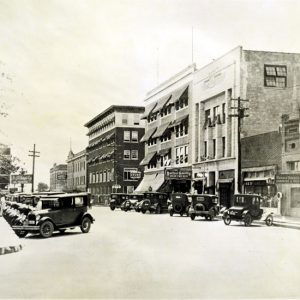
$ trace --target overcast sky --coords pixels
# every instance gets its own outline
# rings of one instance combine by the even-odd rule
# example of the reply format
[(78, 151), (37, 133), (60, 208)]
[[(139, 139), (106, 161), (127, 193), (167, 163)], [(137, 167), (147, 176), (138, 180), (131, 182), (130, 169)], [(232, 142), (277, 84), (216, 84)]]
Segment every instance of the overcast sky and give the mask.
[(77, 153), (87, 146), (87, 129), (82, 125), (112, 104), (142, 105), (145, 94), (157, 84), (192, 63), (192, 27), (194, 39), (194, 59), (198, 67), (208, 63), (240, 44), (246, 49), (292, 52), (300, 52), (300, 0), (291, 1), (219, 0), (169, 0), (131, 0), (127, 1), (107, 0), (0, 0), (0, 103), (9, 115), (5, 118), (0, 118), (0, 141), (11, 146), (13, 154), (20, 158), (25, 167), (30, 173), (32, 162), (28, 155), (34, 144), (41, 153), (36, 163), (36, 183), (41, 181), (49, 183), (49, 170), (54, 163), (65, 163), (72, 139), (72, 150)]

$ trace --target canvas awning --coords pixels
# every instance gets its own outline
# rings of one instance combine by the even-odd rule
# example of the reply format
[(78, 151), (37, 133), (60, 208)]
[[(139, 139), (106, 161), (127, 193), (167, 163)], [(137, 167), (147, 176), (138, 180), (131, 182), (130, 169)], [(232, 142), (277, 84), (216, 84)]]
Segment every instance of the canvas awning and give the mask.
[(138, 186), (135, 190), (135, 192), (145, 192), (150, 191), (150, 190), (154, 192), (159, 190), (159, 188), (163, 185), (164, 181), (164, 174), (162, 173), (154, 173), (152, 174), (144, 174), (144, 176), (142, 180)]
[(154, 135), (153, 133), (153, 138), (156, 138), (162, 136), (165, 132), (171, 123), (166, 123), (164, 124), (159, 126), (156, 132), (155, 133)]
[(175, 127), (175, 126), (179, 125), (184, 122), (188, 119), (189, 115), (185, 115), (181, 117), (180, 117), (171, 123), (168, 127), (169, 128)]
[(162, 149), (158, 151), (158, 154), (161, 156), (163, 156), (169, 153), (171, 149), (172, 148), (165, 148), (167, 149)]
[(188, 87), (190, 85), (184, 85), (184, 86), (178, 89), (173, 92), (172, 93), (172, 97), (170, 101), (169, 100), (169, 104), (174, 103), (181, 97)]
[(159, 100), (157, 106), (153, 109), (152, 113), (157, 112), (158, 112), (168, 103), (172, 96), (171, 94), (169, 95), (168, 95)]
[(155, 107), (156, 107), (157, 103), (158, 102), (153, 102), (155, 103), (152, 103), (145, 107), (145, 112), (141, 117), (141, 119), (147, 119), (147, 118), (152, 112)]
[(151, 129), (150, 129), (146, 131), (144, 136), (141, 138), (140, 142), (144, 142), (149, 140), (157, 129), (156, 127)]
[(150, 152), (152, 153), (148, 153), (140, 163), (141, 166), (147, 165), (153, 158), (156, 154), (156, 152)]

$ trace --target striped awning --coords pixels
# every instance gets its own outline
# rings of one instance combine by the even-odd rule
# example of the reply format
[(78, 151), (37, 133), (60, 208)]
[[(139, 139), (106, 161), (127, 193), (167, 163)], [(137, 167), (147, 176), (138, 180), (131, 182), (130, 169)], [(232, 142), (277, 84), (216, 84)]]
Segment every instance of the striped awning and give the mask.
[(157, 130), (156, 126), (155, 128), (150, 129), (146, 131), (145, 135), (141, 138), (140, 142), (145, 142), (149, 140), (155, 132)]
[(157, 105), (157, 102), (153, 102), (155, 103), (152, 103), (145, 107), (145, 112), (141, 117), (141, 119), (147, 119), (147, 118), (152, 112)]
[(171, 123), (166, 123), (164, 124), (159, 126), (156, 132), (154, 133), (156, 134), (153, 134), (152, 138), (156, 138), (162, 136), (169, 127)]
[(141, 166), (148, 165), (148, 164), (153, 158), (156, 154), (156, 152), (150, 152), (152, 153), (148, 153), (140, 163)]
[(168, 127), (169, 128), (171, 128), (181, 124), (182, 123), (186, 122), (188, 119), (189, 115), (185, 115), (181, 117), (180, 117), (171, 123)]

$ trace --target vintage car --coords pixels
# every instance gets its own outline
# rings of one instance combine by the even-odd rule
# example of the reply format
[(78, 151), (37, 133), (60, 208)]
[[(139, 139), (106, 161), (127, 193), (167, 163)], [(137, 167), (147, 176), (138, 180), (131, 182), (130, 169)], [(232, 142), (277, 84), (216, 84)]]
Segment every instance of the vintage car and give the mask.
[(142, 200), (140, 206), (140, 210), (143, 214), (147, 212), (159, 214), (163, 212), (163, 211), (167, 211), (168, 207), (168, 202), (169, 196), (167, 193), (153, 192), (145, 192), (144, 195), (144, 200)]
[(206, 217), (204, 218), (207, 220), (213, 220), (216, 215), (217, 215), (219, 210), (218, 207), (218, 198), (216, 195), (206, 194), (193, 194), (187, 196), (191, 198), (191, 205), (189, 211), (189, 213), (191, 220), (194, 220), (196, 216)]
[(263, 219), (265, 221), (266, 225), (271, 226), (273, 223), (273, 213), (264, 213), (264, 210), (260, 208), (262, 198), (260, 195), (252, 194), (235, 194), (233, 197), (233, 206), (223, 212), (223, 217), (222, 215), (223, 220), (226, 225), (230, 225), (232, 220), (236, 221), (243, 222), (245, 226), (250, 226), (253, 220), (259, 220)]
[(144, 199), (144, 194), (142, 193), (136, 193), (132, 194), (129, 194), (129, 199), (125, 201), (121, 204), (121, 209), (125, 211), (130, 211), (128, 210), (134, 209), (136, 208), (136, 204), (140, 202)]
[(34, 210), (29, 212), (26, 219), (23, 223), (24, 224), (11, 226), (18, 236), (23, 237), (27, 235), (27, 233), (38, 233), (45, 238), (51, 237), (54, 231), (64, 232), (67, 229), (73, 229), (78, 226), (79, 226), (82, 232), (85, 233), (89, 232), (91, 225), (94, 221), (94, 219), (88, 211), (90, 204), (90, 195), (87, 193), (76, 193), (72, 194), (62, 194), (42, 197)]
[(125, 193), (112, 193), (110, 197), (110, 208), (111, 210), (115, 210), (117, 208), (121, 208), (122, 203), (125, 201), (129, 199), (129, 194)]
[(171, 197), (171, 202), (169, 206), (168, 207), (168, 211), (171, 217), (172, 216), (175, 214), (178, 214), (182, 216), (185, 214), (188, 216), (189, 214), (189, 209), (191, 204), (188, 195), (183, 193), (174, 193), (176, 194), (171, 194), (170, 199)]

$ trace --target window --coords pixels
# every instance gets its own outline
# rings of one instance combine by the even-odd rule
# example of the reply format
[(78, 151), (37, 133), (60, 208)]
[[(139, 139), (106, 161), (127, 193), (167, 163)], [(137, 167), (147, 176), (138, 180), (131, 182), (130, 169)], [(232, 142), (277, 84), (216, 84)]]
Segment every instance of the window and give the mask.
[(135, 125), (139, 125), (140, 123), (140, 116), (137, 114), (135, 114), (134, 117), (134, 122), (133, 120), (134, 124)]
[(300, 161), (294, 161), (290, 162), (287, 162), (288, 169), (292, 171), (300, 171)]
[(84, 206), (84, 202), (83, 197), (75, 197), (74, 199), (75, 207), (83, 207)]
[(281, 87), (283, 88), (287, 86), (287, 70), (286, 66), (266, 65), (265, 66), (265, 73), (264, 71), (265, 77), (265, 86), (270, 87)]
[(112, 181), (111, 178), (111, 170), (107, 170), (107, 179), (108, 183), (110, 181)]
[(212, 155), (214, 159), (216, 155), (216, 139), (213, 139), (213, 152)]
[(226, 123), (226, 103), (223, 103), (222, 106), (222, 123)]
[(167, 116), (167, 115), (171, 114), (171, 109), (172, 105), (168, 105), (168, 106), (163, 107), (160, 113), (161, 115), (161, 117)]
[(103, 172), (99, 173), (99, 182), (103, 182), (103, 173), (101, 173)]
[(153, 138), (152, 140), (152, 138), (148, 140), (148, 146), (156, 145), (157, 143), (157, 138)]
[(130, 150), (124, 150), (124, 152), (123, 159), (126, 160), (130, 160)]
[(131, 140), (133, 142), (138, 142), (138, 131), (132, 131), (132, 135)]
[(175, 131), (176, 137), (181, 137), (188, 134), (188, 125), (186, 124), (182, 124), (175, 126)]
[(105, 170), (103, 173), (103, 182), (107, 182), (107, 173)]
[(162, 156), (161, 157), (161, 167), (165, 166), (169, 166), (171, 162), (171, 152), (169, 151), (168, 153)]
[(122, 123), (123, 125), (127, 125), (128, 123), (128, 115), (126, 114), (122, 114)]
[(224, 137), (222, 137), (222, 157), (225, 157), (226, 141), (226, 138)]
[(161, 142), (165, 142), (171, 140), (171, 131), (169, 130), (162, 136), (161, 137)]
[(135, 181), (139, 179), (131, 178), (131, 171), (137, 171), (137, 169), (135, 168), (124, 168), (123, 175), (123, 179), (126, 180)]
[(187, 163), (188, 161), (188, 146), (184, 146), (184, 163)]
[(158, 112), (156, 112), (148, 116), (148, 123), (150, 123), (156, 120), (157, 120), (157, 118)]
[(188, 146), (186, 145), (187, 146), (182, 146), (178, 147), (175, 149), (176, 157), (176, 164), (180, 164), (187, 163), (188, 161)]
[(124, 131), (124, 142), (130, 142), (130, 131)]
[(138, 160), (138, 150), (131, 150), (131, 159), (134, 160)]
[(207, 155), (207, 141), (204, 141), (204, 156), (206, 159)]
[(96, 172), (96, 181), (98, 184), (99, 180), (99, 174), (100, 173)]
[(179, 110), (187, 106), (188, 106), (188, 93), (184, 93), (179, 99), (179, 100), (175, 102), (175, 110)]
[(205, 127), (210, 126), (211, 125), (210, 114), (210, 109), (206, 109), (208, 110), (205, 110)]

